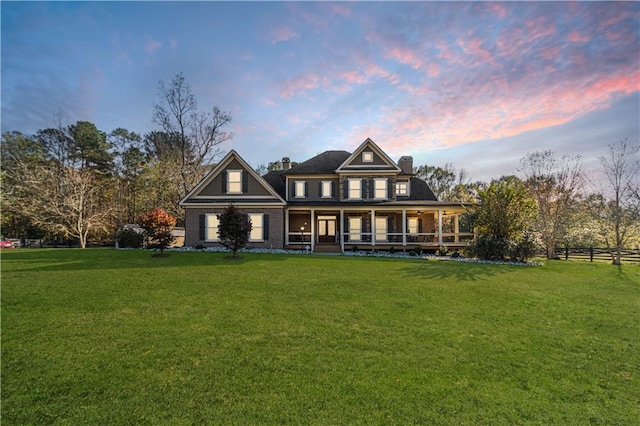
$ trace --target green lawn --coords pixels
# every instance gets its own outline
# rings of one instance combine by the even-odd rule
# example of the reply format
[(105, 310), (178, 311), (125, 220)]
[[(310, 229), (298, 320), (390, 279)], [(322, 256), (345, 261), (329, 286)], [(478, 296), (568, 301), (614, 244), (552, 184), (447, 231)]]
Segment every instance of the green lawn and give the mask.
[(149, 252), (133, 251), (56, 249), (2, 251), (2, 424), (240, 424), (637, 424), (640, 414), (640, 268), (636, 265), (614, 266), (602, 263), (556, 261), (544, 266), (526, 267), (418, 260), (252, 254), (239, 261), (226, 260), (226, 254), (175, 252), (166, 258), (152, 258)]

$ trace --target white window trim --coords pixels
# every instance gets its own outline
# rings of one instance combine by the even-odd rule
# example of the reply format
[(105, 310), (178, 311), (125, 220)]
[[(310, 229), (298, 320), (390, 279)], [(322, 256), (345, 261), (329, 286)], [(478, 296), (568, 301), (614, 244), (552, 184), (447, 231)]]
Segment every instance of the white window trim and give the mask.
[[(374, 178), (374, 186), (373, 191), (374, 195), (374, 199), (379, 200), (389, 199), (388, 198), (388, 179), (386, 178)], [(383, 197), (379, 197), (377, 196), (377, 192), (379, 188), (377, 186), (378, 182), (384, 182), (384, 195)]]
[[(352, 242), (360, 242), (362, 239), (362, 218), (358, 216), (359, 217), (350, 217), (349, 220), (349, 241)], [(357, 233), (354, 233), (354, 228), (352, 225), (352, 221), (356, 221), (357, 220), (358, 222)], [(358, 238), (353, 238), (356, 237)]]
[[(347, 198), (351, 200), (361, 200), (362, 198), (362, 179), (360, 178), (349, 178), (348, 181), (348, 196)], [(358, 190), (359, 194), (356, 198), (351, 196), (352, 188), (352, 182), (358, 182), (358, 186), (359, 188)]]
[[(377, 216), (376, 215), (374, 224), (375, 230), (375, 234), (374, 232), (376, 242), (384, 242), (388, 241), (388, 217), (386, 216)], [(384, 223), (382, 230), (378, 230), (378, 223), (379, 221)], [(379, 238), (377, 237), (381, 236), (384, 238)], [(380, 232), (383, 230), (385, 232)]]
[[(306, 196), (306, 182), (304, 181), (295, 181), (294, 184), (294, 188), (295, 198), (305, 198)], [(299, 185), (303, 186), (302, 187), (302, 191), (299, 191)]]
[[(264, 242), (264, 214), (262, 213), (248, 213), (250, 220), (252, 224), (252, 229), (250, 232), (248, 241), (251, 242)], [(261, 226), (259, 227), (254, 227), (252, 217), (257, 217), (255, 216), (260, 216), (261, 218)], [(260, 238), (258, 239), (252, 239), (250, 234), (257, 230), (258, 228), (260, 231)]]
[[(227, 194), (241, 194), (243, 193), (242, 189), (243, 183), (243, 170), (238, 170), (228, 169), (227, 171), (226, 169), (227, 177)], [(230, 178), (230, 174), (234, 172), (238, 172), (240, 175), (240, 181), (239, 181), (240, 190), (238, 191), (231, 191), (230, 188), (231, 183), (238, 183), (238, 182), (234, 181), (232, 182)]]
[[(331, 198), (333, 197), (332, 190), (332, 182), (330, 181), (322, 181), (321, 184), (321, 198)], [(328, 195), (325, 194), (325, 188), (328, 188)]]
[[(410, 185), (408, 181), (399, 181), (401, 182), (396, 182), (396, 196), (405, 197), (410, 195)], [(400, 193), (398, 190), (398, 185), (401, 185), (399, 184), (404, 184), (406, 187), (406, 192), (404, 193)]]
[(373, 152), (371, 151), (363, 151), (362, 154), (362, 162), (367, 163), (372, 163), (374, 160)]
[[(417, 234), (419, 231), (419, 218), (417, 217), (408, 217), (407, 220), (407, 232), (410, 234)], [(414, 227), (412, 230), (412, 222), (414, 222)]]
[[(216, 237), (212, 239), (207, 237), (209, 233), (208, 231), (210, 228), (214, 228), (219, 229), (219, 221), (218, 214), (212, 213), (209, 213), (205, 214), (205, 242), (219, 242), (220, 240), (218, 231), (215, 232)], [(209, 224), (209, 218), (212, 217), (216, 218), (217, 225), (216, 227), (212, 227), (208, 226)]]

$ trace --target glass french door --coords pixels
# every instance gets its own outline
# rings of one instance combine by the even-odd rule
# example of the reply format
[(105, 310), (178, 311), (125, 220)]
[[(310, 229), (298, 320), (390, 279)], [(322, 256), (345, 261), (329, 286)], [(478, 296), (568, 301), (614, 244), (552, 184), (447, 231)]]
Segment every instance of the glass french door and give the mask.
[(318, 219), (318, 243), (336, 243), (336, 218), (333, 216), (324, 217), (326, 216), (320, 216)]

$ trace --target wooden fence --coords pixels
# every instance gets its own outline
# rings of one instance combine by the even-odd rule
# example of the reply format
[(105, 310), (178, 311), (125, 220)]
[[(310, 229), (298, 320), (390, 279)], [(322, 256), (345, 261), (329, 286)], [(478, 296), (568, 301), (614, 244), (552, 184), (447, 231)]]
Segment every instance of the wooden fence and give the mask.
[[(565, 247), (563, 248), (558, 248), (555, 253), (561, 259), (567, 260), (571, 259), (588, 260), (592, 262), (596, 260), (612, 261), (616, 252), (616, 248), (574, 247)], [(640, 262), (640, 249), (636, 248), (637, 249), (623, 249), (621, 252), (621, 261), (634, 262)]]

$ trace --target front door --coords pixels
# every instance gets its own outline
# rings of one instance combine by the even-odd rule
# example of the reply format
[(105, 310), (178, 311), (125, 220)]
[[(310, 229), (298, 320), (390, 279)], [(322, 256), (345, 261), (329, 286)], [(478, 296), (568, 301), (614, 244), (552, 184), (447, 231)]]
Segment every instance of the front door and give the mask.
[(336, 243), (336, 220), (335, 216), (318, 216), (318, 243)]

